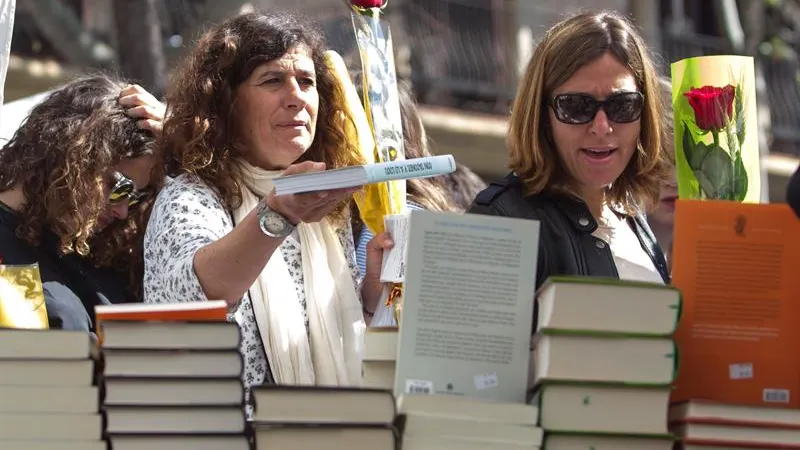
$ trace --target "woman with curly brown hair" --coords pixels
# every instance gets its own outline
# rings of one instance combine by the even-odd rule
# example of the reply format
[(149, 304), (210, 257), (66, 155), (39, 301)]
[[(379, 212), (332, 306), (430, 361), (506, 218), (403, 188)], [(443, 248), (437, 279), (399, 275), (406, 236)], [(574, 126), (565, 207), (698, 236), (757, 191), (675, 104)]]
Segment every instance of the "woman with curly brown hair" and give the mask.
[(319, 30), (290, 15), (251, 13), (232, 18), (206, 32), (188, 57), (167, 93), (168, 117), (164, 126), (164, 166), (174, 178), (157, 196), (145, 235), (145, 302), (176, 302), (226, 299), (242, 332), (241, 350), (245, 359), (244, 380), (247, 387), (264, 383), (335, 385), (358, 385), (361, 381), (361, 350), (365, 321), (376, 306), (383, 287), (379, 280), (381, 251), (393, 245), (385, 233), (373, 239), (365, 281), (360, 282), (354, 254), (348, 203), (354, 189), (275, 197), (272, 180), (279, 175), (321, 170), (362, 163), (356, 146), (345, 139), (345, 106), (332, 103), (345, 95), (324, 63), (325, 46)]
[(0, 151), (0, 257), (4, 264), (29, 264), (38, 263), (45, 293), (46, 307), (51, 328), (81, 329), (92, 330), (94, 305), (137, 300), (138, 283), (134, 282), (136, 267), (142, 264), (140, 252), (134, 251), (143, 223), (151, 182), (150, 172), (154, 163), (155, 133), (159, 132), (164, 107), (142, 88), (104, 75), (97, 75), (78, 79), (56, 90), (34, 107), (25, 121)]
[(644, 40), (625, 17), (609, 12), (576, 14), (553, 26), (538, 45), (521, 80), (511, 116), (508, 137), (511, 173), (479, 194), (469, 212), (532, 219), (540, 222), (540, 240), (537, 269), (537, 288), (551, 275), (574, 275), (608, 277), (662, 283), (670, 281), (666, 261), (642, 213), (659, 199), (660, 182), (667, 177), (668, 165), (662, 146), (662, 95), (654, 65)]

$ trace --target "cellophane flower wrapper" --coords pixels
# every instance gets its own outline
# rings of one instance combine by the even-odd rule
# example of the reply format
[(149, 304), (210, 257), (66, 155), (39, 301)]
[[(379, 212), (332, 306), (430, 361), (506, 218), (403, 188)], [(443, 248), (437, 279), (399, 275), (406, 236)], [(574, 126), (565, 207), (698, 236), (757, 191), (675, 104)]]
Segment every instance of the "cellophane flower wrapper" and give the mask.
[[(384, 0), (379, 7), (363, 7), (364, 2), (344, 0), (349, 10), (361, 62), (361, 87), (363, 95), (363, 109), (374, 139), (374, 144), (371, 148), (362, 144), (362, 156), (367, 164), (404, 160), (405, 156), (398, 88), (391, 35), (389, 25), (379, 17), (389, 1)], [(406, 213), (406, 184), (405, 179), (369, 185), (354, 195), (363, 222), (375, 235), (385, 231), (384, 216)], [(385, 286), (371, 325), (376, 326), (393, 326), (399, 323), (402, 300), (402, 283), (392, 283)]]
[[(373, 133), (375, 145), (372, 149), (363, 149), (366, 164), (401, 160), (405, 159), (399, 99), (391, 35), (388, 23), (381, 19), (379, 8), (360, 8), (350, 5), (350, 14), (360, 55), (362, 74), (361, 80), (365, 112)], [(406, 185), (405, 179), (366, 186), (362, 191), (356, 193), (355, 198), (363, 222), (373, 233), (378, 234), (385, 230), (384, 216), (405, 212)]]
[(725, 200), (758, 203), (761, 198), (761, 177), (754, 67), (752, 57), (720, 55), (688, 58), (671, 64), (675, 154), (679, 199), (694, 199)]

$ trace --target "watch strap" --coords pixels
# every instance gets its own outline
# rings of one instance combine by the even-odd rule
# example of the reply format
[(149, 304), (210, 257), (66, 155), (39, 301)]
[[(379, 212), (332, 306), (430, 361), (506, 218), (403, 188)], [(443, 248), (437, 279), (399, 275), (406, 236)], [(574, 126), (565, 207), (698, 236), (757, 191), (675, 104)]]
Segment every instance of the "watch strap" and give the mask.
[[(258, 203), (256, 211), (260, 230), (266, 235), (272, 237), (282, 238), (291, 234), (296, 227), (291, 221), (281, 214), (269, 207), (266, 201), (266, 198), (262, 198)], [(283, 223), (282, 230), (269, 230), (267, 222), (270, 219), (276, 219)]]

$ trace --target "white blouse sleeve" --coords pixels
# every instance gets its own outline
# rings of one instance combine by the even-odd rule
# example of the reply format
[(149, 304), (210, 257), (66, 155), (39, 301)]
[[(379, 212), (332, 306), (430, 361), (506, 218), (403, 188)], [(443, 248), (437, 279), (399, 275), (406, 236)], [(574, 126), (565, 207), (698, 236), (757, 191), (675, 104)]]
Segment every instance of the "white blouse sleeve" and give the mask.
[(159, 194), (153, 207), (144, 238), (144, 301), (148, 303), (158, 303), (200, 301), (207, 300), (193, 267), (194, 254), (201, 248), (223, 237), (234, 229), (231, 218), (221, 201), (209, 187), (200, 181), (188, 175), (182, 175), (167, 184)]

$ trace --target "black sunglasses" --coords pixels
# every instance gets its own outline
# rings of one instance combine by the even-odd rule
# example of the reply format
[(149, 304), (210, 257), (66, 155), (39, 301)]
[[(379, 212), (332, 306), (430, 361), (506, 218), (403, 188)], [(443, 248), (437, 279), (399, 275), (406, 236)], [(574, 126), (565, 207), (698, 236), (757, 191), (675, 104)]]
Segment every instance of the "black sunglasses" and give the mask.
[(585, 124), (592, 121), (601, 107), (610, 121), (617, 123), (629, 123), (638, 120), (641, 116), (644, 104), (644, 95), (639, 92), (620, 92), (612, 95), (601, 101), (587, 94), (577, 93), (568, 93), (557, 95), (551, 100), (550, 105), (559, 121), (568, 124)]
[(109, 195), (109, 201), (112, 203), (118, 203), (127, 199), (129, 206), (133, 206), (146, 198), (151, 193), (148, 191), (136, 191), (134, 181), (120, 172), (116, 171), (113, 174), (114, 184)]

